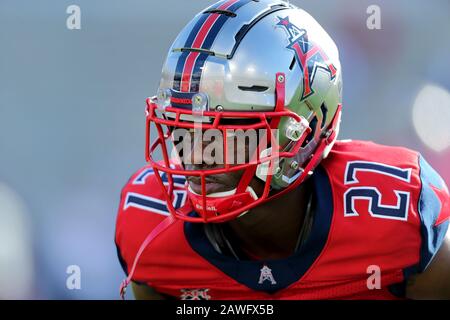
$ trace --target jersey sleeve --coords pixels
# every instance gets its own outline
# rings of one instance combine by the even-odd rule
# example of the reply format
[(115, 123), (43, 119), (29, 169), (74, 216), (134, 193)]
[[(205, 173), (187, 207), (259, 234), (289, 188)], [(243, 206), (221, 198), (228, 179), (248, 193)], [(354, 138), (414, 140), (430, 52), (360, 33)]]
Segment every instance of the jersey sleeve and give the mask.
[[(146, 238), (164, 219), (170, 215), (163, 189), (158, 183), (153, 169), (147, 165), (133, 174), (121, 191), (119, 206), (116, 222), (115, 237), (115, 243), (117, 250), (118, 259), (126, 275), (128, 275), (133, 265), (137, 252)], [(183, 188), (186, 180), (180, 177), (174, 177), (174, 185), (175, 187), (173, 205), (176, 208), (183, 206), (187, 198), (186, 192)], [(167, 177), (163, 173), (161, 177), (162, 181), (167, 183)]]
[(422, 240), (419, 265), (419, 272), (423, 272), (430, 264), (443, 242), (449, 226), (450, 204), (449, 191), (444, 181), (439, 175), (421, 155), (419, 155), (419, 162), (421, 186), (421, 191), (418, 203), (418, 209), (421, 222), (421, 236)]

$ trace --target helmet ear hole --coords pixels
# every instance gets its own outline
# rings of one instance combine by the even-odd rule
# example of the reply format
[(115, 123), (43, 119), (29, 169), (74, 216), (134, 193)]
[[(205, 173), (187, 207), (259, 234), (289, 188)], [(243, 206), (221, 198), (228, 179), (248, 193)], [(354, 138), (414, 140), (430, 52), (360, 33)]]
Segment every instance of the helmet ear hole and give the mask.
[(320, 131), (321, 131), (326, 127), (328, 110), (325, 103), (322, 103), (320, 109), (322, 113), (322, 115), (318, 117), (316, 113), (310, 122), (311, 133), (310, 131), (309, 135), (306, 138), (301, 147), (302, 148), (306, 147), (316, 136), (318, 127), (319, 118), (321, 119), (320, 124)]
[(318, 116), (314, 116), (312, 120), (310, 121), (310, 125), (311, 131), (306, 138), (301, 147), (301, 148), (305, 148), (310, 142), (312, 139), (313, 141), (316, 132), (317, 122), (318, 122), (317, 117)]
[(327, 116), (328, 108), (327, 108), (325, 103), (322, 103), (321, 107), (320, 108), (322, 112), (322, 117), (321, 130), (323, 130), (327, 122)]

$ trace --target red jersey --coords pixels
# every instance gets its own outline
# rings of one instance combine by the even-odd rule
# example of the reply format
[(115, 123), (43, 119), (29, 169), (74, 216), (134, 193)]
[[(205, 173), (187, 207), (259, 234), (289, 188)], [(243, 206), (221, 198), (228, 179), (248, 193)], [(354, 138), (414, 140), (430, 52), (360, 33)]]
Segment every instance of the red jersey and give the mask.
[[(176, 221), (147, 247), (140, 258), (133, 276), (133, 281), (147, 284), (159, 292), (179, 299), (391, 299), (403, 297), (407, 277), (425, 270), (441, 245), (448, 227), (450, 202), (448, 190), (441, 178), (418, 153), (405, 148), (385, 146), (363, 141), (338, 141), (328, 157), (317, 167), (312, 175), (316, 205), (311, 230), (306, 240), (294, 254), (287, 258), (276, 260), (240, 260), (217, 251), (206, 235), (202, 224)], [(124, 271), (128, 274), (143, 240), (169, 214), (164, 197), (156, 181), (151, 167), (145, 166), (133, 175), (122, 191), (116, 229), (116, 245)], [(178, 189), (174, 201), (176, 207), (181, 207), (188, 198), (184, 189), (185, 181), (183, 177), (176, 177), (175, 182)]]

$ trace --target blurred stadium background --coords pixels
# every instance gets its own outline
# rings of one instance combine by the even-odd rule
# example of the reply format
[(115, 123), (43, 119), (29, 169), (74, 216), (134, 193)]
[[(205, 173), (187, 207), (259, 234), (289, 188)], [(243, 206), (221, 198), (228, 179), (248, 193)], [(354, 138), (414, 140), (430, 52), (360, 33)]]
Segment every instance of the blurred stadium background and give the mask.
[[(38, 1), (0, 0), (0, 298), (75, 299), (116, 299), (123, 274), (117, 259), (113, 240), (115, 219), (121, 188), (131, 174), (144, 164), (144, 110), (145, 98), (155, 93), (166, 52), (178, 32), (199, 11), (213, 2), (208, 0), (123, 1), (115, 0), (42, 0)], [(450, 38), (449, 1), (369, 0), (337, 0), (303, 1), (290, 1), (307, 10), (320, 22), (336, 41), (340, 50), (344, 73), (344, 116), (340, 138), (366, 139), (385, 144), (403, 145), (420, 151), (441, 174), (446, 182), (450, 184)], [(66, 9), (71, 3), (81, 7), (81, 30), (67, 30), (66, 25)], [(81, 290), (67, 290), (66, 285), (66, 267), (77, 264), (81, 269)], [(373, 4), (381, 8), (382, 30), (367, 30), (367, 7)]]

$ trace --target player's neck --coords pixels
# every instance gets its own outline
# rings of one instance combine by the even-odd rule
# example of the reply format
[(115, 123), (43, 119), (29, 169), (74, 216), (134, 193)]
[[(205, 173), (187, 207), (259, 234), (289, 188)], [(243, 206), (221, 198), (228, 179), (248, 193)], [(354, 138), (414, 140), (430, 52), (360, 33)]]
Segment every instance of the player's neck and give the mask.
[(306, 208), (310, 192), (309, 182), (273, 201), (268, 202), (254, 209), (247, 214), (236, 220), (229, 222), (227, 230), (228, 234), (233, 245), (238, 246), (246, 252), (250, 252), (255, 256), (265, 259), (281, 259), (293, 254), (297, 245), (300, 231), (303, 225)]

